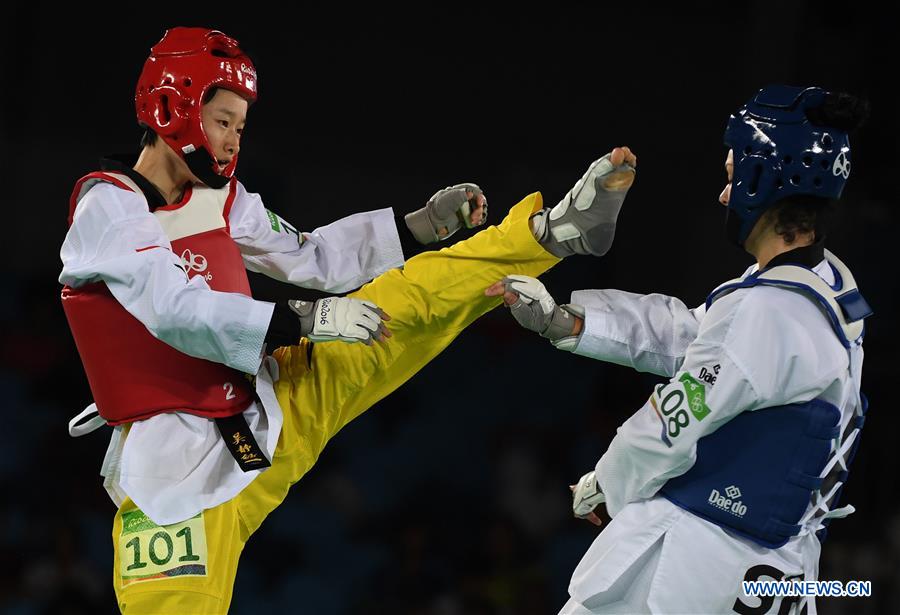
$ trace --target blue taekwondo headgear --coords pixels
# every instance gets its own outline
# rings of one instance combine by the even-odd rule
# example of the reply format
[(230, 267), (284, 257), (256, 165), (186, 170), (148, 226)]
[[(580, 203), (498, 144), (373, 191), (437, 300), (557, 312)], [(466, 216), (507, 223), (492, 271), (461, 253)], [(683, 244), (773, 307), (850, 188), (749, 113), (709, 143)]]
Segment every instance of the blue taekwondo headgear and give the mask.
[(807, 110), (821, 106), (829, 93), (818, 87), (805, 88), (773, 85), (762, 89), (730, 118), (724, 136), (724, 141), (733, 151), (733, 176), (727, 215), (726, 228), (729, 239), (740, 245), (744, 244), (758, 218), (777, 201), (792, 195), (810, 195), (834, 199), (839, 198), (850, 172), (850, 147), (847, 132), (837, 128), (813, 124), (807, 116)]

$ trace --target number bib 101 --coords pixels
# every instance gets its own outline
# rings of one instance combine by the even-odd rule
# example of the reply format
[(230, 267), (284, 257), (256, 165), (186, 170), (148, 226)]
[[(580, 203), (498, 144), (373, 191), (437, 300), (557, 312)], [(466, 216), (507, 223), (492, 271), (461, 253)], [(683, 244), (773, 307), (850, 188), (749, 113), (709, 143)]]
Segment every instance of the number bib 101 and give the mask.
[(196, 576), (206, 576), (208, 556), (203, 513), (183, 522), (165, 526), (158, 526), (139, 509), (122, 513), (122, 531), (119, 537), (119, 567), (123, 586), (135, 582), (189, 575)]

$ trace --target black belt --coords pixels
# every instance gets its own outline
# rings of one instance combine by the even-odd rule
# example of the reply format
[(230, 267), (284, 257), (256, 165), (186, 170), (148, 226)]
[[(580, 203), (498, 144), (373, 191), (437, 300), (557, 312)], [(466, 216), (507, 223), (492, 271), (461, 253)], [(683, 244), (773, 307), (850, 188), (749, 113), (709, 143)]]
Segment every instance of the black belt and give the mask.
[[(231, 454), (243, 472), (270, 467), (271, 463), (258, 444), (250, 429), (243, 412), (231, 416), (222, 418), (216, 418), (215, 422), (221, 436)], [(259, 411), (264, 411), (261, 407)]]

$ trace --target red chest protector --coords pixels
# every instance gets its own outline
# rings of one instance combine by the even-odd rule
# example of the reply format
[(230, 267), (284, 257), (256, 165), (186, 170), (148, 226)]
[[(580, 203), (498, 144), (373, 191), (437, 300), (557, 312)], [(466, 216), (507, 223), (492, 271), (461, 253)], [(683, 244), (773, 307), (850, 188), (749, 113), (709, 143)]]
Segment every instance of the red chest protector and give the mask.
[[(189, 356), (153, 337), (144, 325), (122, 307), (102, 281), (75, 288), (63, 287), (62, 302), (100, 416), (111, 425), (132, 422), (168, 412), (185, 412), (211, 418), (227, 417), (242, 412), (254, 398), (253, 388), (244, 374), (225, 365)], [(240, 252), (229, 233), (228, 214), (236, 193), (236, 179), (218, 191), (199, 185), (188, 189), (180, 203), (159, 208), (154, 213), (165, 231), (188, 276), (202, 275), (213, 290), (252, 295)], [(78, 181), (71, 197), (69, 219), (71, 224), (78, 201), (97, 181), (109, 182), (121, 189), (141, 194), (140, 189), (124, 174), (96, 171)], [(145, 249), (167, 249), (163, 247), (149, 247)]]

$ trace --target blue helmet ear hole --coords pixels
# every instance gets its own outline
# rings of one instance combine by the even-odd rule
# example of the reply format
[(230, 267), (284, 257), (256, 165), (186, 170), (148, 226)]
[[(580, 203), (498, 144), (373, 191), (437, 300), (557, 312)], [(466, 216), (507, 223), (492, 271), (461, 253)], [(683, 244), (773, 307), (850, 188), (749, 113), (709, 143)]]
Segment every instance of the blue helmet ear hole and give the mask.
[(795, 186), (799, 186), (801, 179), (799, 175), (795, 175), (790, 178), (790, 183)]
[(812, 165), (813, 161), (811, 156), (807, 154), (807, 155), (804, 156), (802, 160), (802, 164), (806, 167), (810, 167)]
[(763, 169), (761, 164), (754, 164), (753, 172), (750, 183), (748, 187), (748, 194), (751, 196), (755, 196), (758, 190), (759, 182), (762, 175)]
[(825, 133), (822, 137), (822, 144), (826, 152), (831, 152), (833, 148), (833, 139), (829, 134)]
[(823, 158), (820, 162), (822, 168), (826, 170), (831, 166), (828, 160), (824, 159)]
[(820, 188), (822, 184), (822, 179), (818, 176), (816, 176), (813, 181), (813, 183), (816, 188)]
[(786, 155), (785, 157), (784, 155), (783, 162), (786, 166), (787, 165), (791, 164), (793, 161), (792, 157), (790, 155)]

